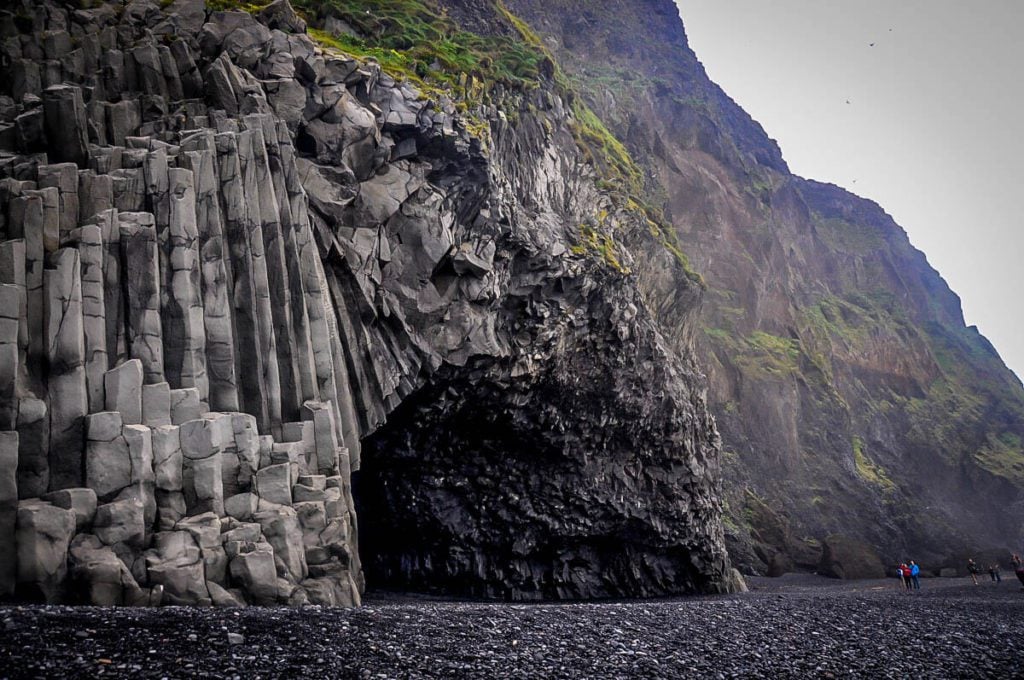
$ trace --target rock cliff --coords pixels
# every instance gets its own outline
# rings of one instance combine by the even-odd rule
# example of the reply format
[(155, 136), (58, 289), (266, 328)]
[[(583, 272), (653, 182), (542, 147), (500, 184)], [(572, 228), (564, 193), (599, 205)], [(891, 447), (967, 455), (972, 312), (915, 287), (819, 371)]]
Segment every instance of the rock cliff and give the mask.
[[(354, 30), (342, 13), (303, 3), (304, 19), (284, 0), (257, 7), (224, 2), (134, 0), (82, 9), (70, 4), (19, 2), (0, 12), (0, 537), (0, 592), (9, 597), (102, 604), (357, 604), (366, 572), (374, 583), (520, 600), (721, 591), (735, 587), (720, 527), (719, 440), (689, 342), (703, 288), (638, 203), (608, 188), (607, 147), (614, 141), (556, 76), (555, 65), (502, 6), (471, 2), (459, 8), (482, 32), (458, 34), (501, 48), (469, 72), (431, 63), (447, 75), (396, 72), (388, 63), (403, 53), (338, 51)], [(329, 31), (309, 36), (306, 18)]]
[(893, 561), (911, 556), (931, 569), (967, 550), (1020, 547), (1024, 504), (1024, 390), (977, 328), (965, 326), (958, 298), (881, 207), (840, 189), (791, 175), (775, 142), (709, 79), (689, 46), (675, 5), (668, 0), (567, 3), (509, 0), (508, 7), (536, 29), (592, 106), (644, 167), (646, 191), (672, 224), (681, 245), (708, 283), (708, 291), (699, 323), (698, 351), (709, 376), (709, 398), (723, 436), (727, 535), (733, 559), (751, 571), (775, 574), (798, 567), (834, 571), (831, 557), (840, 547)]

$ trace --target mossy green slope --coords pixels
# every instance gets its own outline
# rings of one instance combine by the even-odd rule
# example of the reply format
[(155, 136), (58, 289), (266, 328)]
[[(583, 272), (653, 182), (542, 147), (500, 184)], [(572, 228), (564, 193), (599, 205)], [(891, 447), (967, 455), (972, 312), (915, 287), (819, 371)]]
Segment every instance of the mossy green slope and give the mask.
[[(617, 208), (648, 225), (649, 231), (680, 265), (688, 278), (703, 285), (661, 212), (647, 200), (641, 170), (623, 144), (594, 112), (579, 91), (580, 84), (567, 77), (540, 37), (501, 2), (459, 3), (425, 0), (295, 0), (295, 6), (308, 17), (314, 27), (309, 32), (324, 45), (363, 58), (374, 59), (388, 74), (413, 81), (428, 96), (448, 96), (472, 122), (475, 108), (482, 104), (507, 105), (507, 94), (543, 87), (562, 98), (571, 112), (570, 129), (579, 147), (600, 178), (599, 184)], [(574, 252), (593, 255), (618, 272), (629, 273), (619, 262), (615, 219), (592, 225), (582, 225), (580, 245)], [(456, 17), (466, 7), (477, 10), (489, 20), (479, 33), (463, 29)]]
[[(734, 555), (750, 569), (768, 571), (786, 562), (814, 566), (806, 547), (837, 532), (870, 542), (888, 559), (915, 554), (934, 564), (958, 550), (1024, 542), (1020, 520), (1024, 507), (1024, 388), (977, 329), (965, 326), (958, 298), (882, 208), (835, 187), (791, 176), (773, 139), (709, 79), (687, 43), (676, 5), (669, 0), (550, 1), (508, 0), (508, 5), (541, 34), (593, 110), (622, 139), (642, 170), (645, 190), (708, 285), (699, 343), (709, 372), (710, 397), (723, 437), (726, 483)], [(745, 513), (752, 492), (773, 512)]]

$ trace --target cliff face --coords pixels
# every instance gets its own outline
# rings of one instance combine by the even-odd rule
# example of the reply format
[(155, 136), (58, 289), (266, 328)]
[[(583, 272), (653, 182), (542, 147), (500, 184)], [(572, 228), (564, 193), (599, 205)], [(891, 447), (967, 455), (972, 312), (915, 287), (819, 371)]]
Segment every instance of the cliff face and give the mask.
[(836, 187), (791, 176), (774, 141), (711, 81), (689, 48), (676, 8), (669, 0), (599, 3), (556, 3), (513, 0), (507, 4), (538, 31), (597, 111), (645, 166), (647, 190), (663, 208), (682, 245), (708, 284), (698, 344), (709, 375), (711, 407), (722, 431), (729, 545), (734, 559), (751, 570), (775, 574), (797, 566), (832, 570), (838, 548), (894, 560), (911, 556), (932, 567), (960, 551), (1017, 546), (1024, 537), (1019, 520), (1024, 502), (1024, 389), (976, 328), (965, 326), (958, 298), (881, 207)]
[(3, 13), (0, 185), (0, 351), (0, 589), (9, 596), (114, 604), (357, 603), (366, 568), (372, 583), (508, 598), (623, 596), (725, 590), (734, 586), (720, 523), (719, 442), (688, 341), (702, 290), (637, 206), (603, 189), (580, 135), (580, 118), (541, 52), (528, 53), (513, 19), (486, 2), (462, 7), (467, 17), (499, 31), (517, 79), (525, 62), (531, 83), (465, 77), (442, 92), (396, 80), (375, 61), (359, 61), (333, 48), (351, 27), (307, 6), (307, 16), (334, 22), (331, 34), (305, 35), (306, 24), (284, 1), (246, 11), (216, 11), (192, 0), (142, 1), (84, 9), (28, 2)]

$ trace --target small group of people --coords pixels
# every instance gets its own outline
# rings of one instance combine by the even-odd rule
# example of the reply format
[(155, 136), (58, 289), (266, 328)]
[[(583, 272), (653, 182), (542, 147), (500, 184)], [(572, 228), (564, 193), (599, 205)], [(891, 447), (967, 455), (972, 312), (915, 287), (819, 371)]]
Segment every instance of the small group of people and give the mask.
[[(897, 575), (899, 579), (899, 589), (903, 591), (920, 590), (920, 566), (913, 560), (898, 564)], [(1011, 567), (1022, 586), (1024, 591), (1024, 561), (1019, 554), (1013, 554), (1011, 558)], [(982, 570), (973, 558), (969, 558), (966, 565), (968, 574), (975, 585), (979, 585), (978, 576)], [(987, 568), (991, 581), (1001, 583), (1001, 568), (998, 562), (993, 562)]]
[(901, 563), (898, 567), (900, 582), (901, 590), (920, 590), (920, 567), (914, 560), (910, 560), (909, 563)]
[[(1024, 587), (1024, 562), (1018, 554), (1013, 554), (1011, 558), (1011, 566), (1020, 582)], [(974, 584), (978, 586), (978, 580), (977, 576), (980, 570), (973, 558), (969, 558), (967, 564), (967, 570)], [(997, 582), (1001, 582), (1001, 569), (999, 563), (992, 563), (988, 569), (991, 581)]]

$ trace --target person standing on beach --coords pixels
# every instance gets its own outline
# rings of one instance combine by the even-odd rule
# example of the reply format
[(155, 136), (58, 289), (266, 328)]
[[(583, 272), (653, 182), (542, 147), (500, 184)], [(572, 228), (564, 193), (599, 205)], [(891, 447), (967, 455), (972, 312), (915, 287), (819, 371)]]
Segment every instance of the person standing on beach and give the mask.
[(912, 584), (914, 590), (920, 590), (920, 569), (918, 564), (913, 560), (911, 560), (909, 565)]
[(1017, 577), (1024, 587), (1024, 563), (1018, 554), (1014, 554), (1011, 560), (1011, 564)]
[(911, 586), (911, 570), (909, 566), (905, 563), (901, 563), (899, 567), (900, 572), (904, 590), (910, 590)]
[(989, 568), (989, 572), (991, 580), (995, 582), (1001, 582), (1000, 567), (998, 563), (992, 563)]
[(969, 558), (967, 564), (967, 569), (973, 581), (974, 585), (978, 585), (977, 577), (978, 569), (977, 565), (972, 558)]

